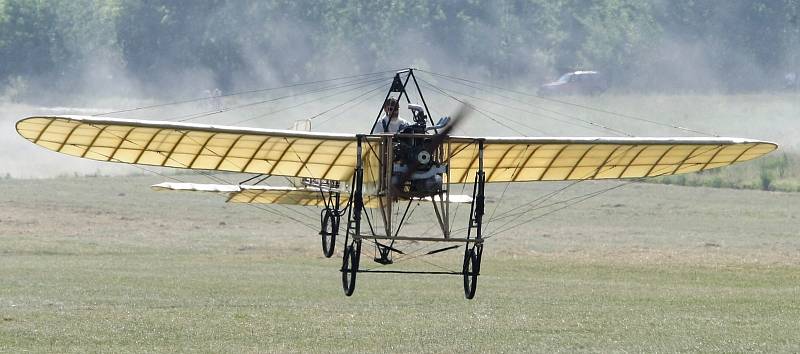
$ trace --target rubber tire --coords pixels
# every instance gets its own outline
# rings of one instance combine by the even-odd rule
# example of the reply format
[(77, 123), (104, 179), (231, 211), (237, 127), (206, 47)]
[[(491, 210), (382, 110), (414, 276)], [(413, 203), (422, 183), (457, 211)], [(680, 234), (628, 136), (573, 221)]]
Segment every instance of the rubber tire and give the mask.
[(342, 283), (344, 292), (346, 296), (351, 296), (355, 290), (358, 265), (356, 250), (353, 245), (346, 247), (344, 252), (342, 270)]
[(474, 250), (475, 249), (469, 249), (465, 254), (462, 270), (463, 276), (464, 290), (466, 299), (472, 299), (475, 294), (477, 285), (478, 269), (478, 258)]
[[(322, 247), (323, 253), (326, 258), (331, 258), (335, 251), (335, 243), (336, 235), (338, 232), (338, 224), (336, 221), (336, 219), (331, 211), (326, 209), (322, 218), (320, 236), (321, 234)], [(327, 228), (329, 225), (331, 226), (330, 233), (328, 232)]]

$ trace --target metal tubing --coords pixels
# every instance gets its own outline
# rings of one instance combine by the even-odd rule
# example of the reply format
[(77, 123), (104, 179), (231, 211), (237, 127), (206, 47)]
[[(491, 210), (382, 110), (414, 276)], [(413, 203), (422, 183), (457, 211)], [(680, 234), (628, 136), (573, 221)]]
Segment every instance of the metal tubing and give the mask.
[(384, 240), (413, 241), (420, 241), (441, 242), (464, 243), (483, 243), (485, 239), (453, 238), (447, 238), (447, 239), (435, 237), (420, 237), (398, 236), (394, 237), (388, 236), (373, 236), (357, 235), (353, 235), (354, 238), (361, 239)]

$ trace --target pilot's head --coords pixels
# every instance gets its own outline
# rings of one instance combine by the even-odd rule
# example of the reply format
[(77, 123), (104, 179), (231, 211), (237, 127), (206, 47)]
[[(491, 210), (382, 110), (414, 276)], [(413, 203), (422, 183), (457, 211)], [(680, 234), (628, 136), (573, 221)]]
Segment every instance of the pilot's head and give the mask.
[(398, 117), (399, 111), (399, 105), (398, 101), (394, 98), (390, 98), (392, 97), (386, 99), (383, 106), (383, 110), (385, 111), (386, 115), (392, 119), (394, 119)]

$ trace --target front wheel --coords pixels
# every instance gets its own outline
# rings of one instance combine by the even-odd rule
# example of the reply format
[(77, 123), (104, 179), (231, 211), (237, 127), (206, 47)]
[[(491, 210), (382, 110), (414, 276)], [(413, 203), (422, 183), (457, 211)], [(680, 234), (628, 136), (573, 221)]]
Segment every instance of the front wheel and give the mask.
[(478, 257), (473, 248), (466, 251), (462, 270), (463, 276), (464, 290), (466, 299), (472, 299), (474, 296), (476, 291), (478, 271), (479, 266), (478, 263)]
[(346, 296), (351, 296), (355, 290), (357, 270), (358, 270), (358, 256), (356, 248), (353, 244), (344, 248), (343, 265), (341, 270), (342, 274), (342, 283), (344, 292)]
[(326, 258), (330, 258), (334, 254), (336, 236), (338, 232), (338, 219), (330, 209), (324, 209), (321, 221), (321, 229), (320, 233), (322, 241), (322, 245), (323, 253)]

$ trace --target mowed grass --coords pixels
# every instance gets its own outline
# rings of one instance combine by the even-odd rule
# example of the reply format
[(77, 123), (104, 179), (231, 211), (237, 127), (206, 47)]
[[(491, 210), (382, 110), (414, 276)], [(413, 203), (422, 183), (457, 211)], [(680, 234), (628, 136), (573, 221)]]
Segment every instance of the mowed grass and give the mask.
[[(303, 224), (244, 205), (224, 205), (223, 199), (204, 194), (152, 192), (146, 186), (161, 180), (151, 177), (0, 180), (0, 350), (8, 352), (181, 352), (468, 352), (749, 351), (796, 352), (800, 349), (800, 236), (797, 229), (800, 194), (740, 191), (643, 184), (628, 185), (493, 237), (487, 243), (476, 299), (464, 300), (460, 277), (360, 274), (355, 295), (344, 297), (340, 283), (341, 258), (323, 259), (315, 231)], [(510, 187), (492, 186), (486, 213), (520, 209), (533, 199), (564, 184), (528, 184)], [(450, 269), (459, 268), (459, 250), (429, 262)], [(575, 187), (575, 194), (612, 187), (616, 183), (584, 183)], [(287, 215), (293, 213), (314, 225), (313, 213), (297, 208), (273, 208)], [(408, 261), (416, 267), (431, 267), (428, 263)], [(376, 266), (365, 257), (361, 265)], [(559, 199), (569, 199), (569, 188)]]
[(355, 297), (345, 298), (339, 290), (335, 266), (324, 261), (290, 258), (267, 261), (260, 256), (178, 256), (166, 255), (22, 256), (5, 259), (3, 266), (11, 276), (4, 277), (2, 342), (5, 349), (66, 352), (109, 351), (166, 351), (197, 350), (213, 352), (248, 351), (399, 351), (410, 352), (513, 351), (711, 351), (797, 351), (797, 270), (790, 267), (757, 267), (629, 266), (589, 263), (570, 263), (554, 259), (487, 260), (478, 297), (472, 301), (462, 299), (456, 278), (381, 276), (362, 276)]

